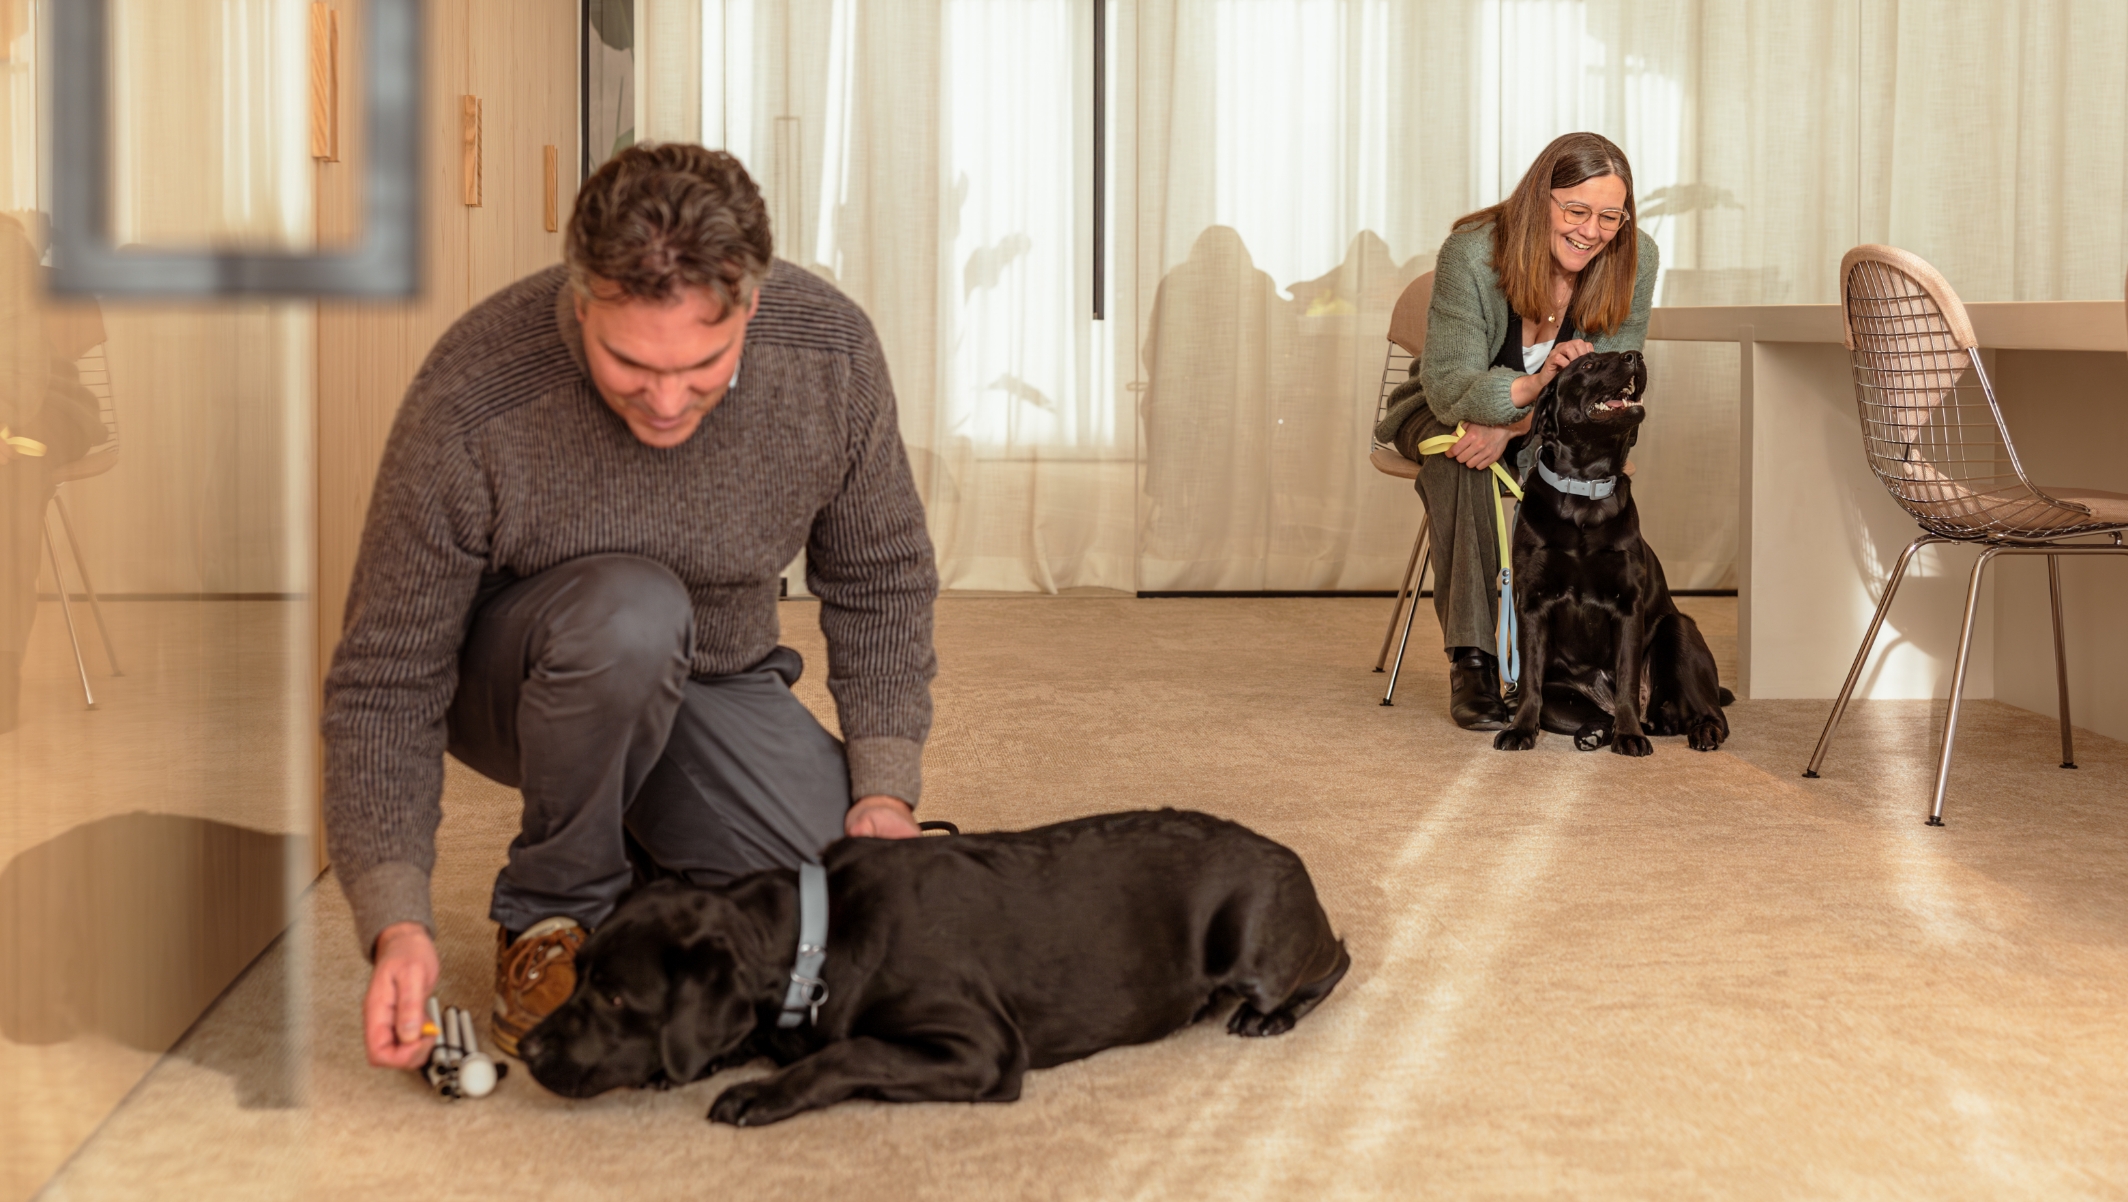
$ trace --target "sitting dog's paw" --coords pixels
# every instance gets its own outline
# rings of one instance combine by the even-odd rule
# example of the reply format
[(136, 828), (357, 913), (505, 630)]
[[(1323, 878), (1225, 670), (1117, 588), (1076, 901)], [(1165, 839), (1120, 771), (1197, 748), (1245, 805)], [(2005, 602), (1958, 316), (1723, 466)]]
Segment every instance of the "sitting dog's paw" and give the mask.
[(1297, 1020), (1283, 1009), (1266, 1015), (1244, 1002), (1229, 1019), (1228, 1030), (1230, 1034), (1248, 1037), (1273, 1036), (1290, 1031)]
[(1608, 745), (1612, 738), (1612, 730), (1606, 725), (1590, 724), (1583, 727), (1574, 734), (1575, 749), (1584, 752), (1594, 751)]
[(1708, 752), (1719, 749), (1726, 735), (1720, 723), (1710, 718), (1694, 724), (1686, 731), (1689, 746), (1696, 751)]
[(763, 1126), (788, 1117), (793, 1113), (784, 1099), (768, 1086), (767, 1081), (749, 1081), (730, 1086), (715, 1099), (706, 1116), (711, 1121), (742, 1127)]
[(1639, 757), (1652, 755), (1654, 749), (1652, 741), (1644, 735), (1616, 735), (1610, 749), (1617, 754)]
[(1509, 727), (1495, 736), (1494, 749), (1509, 751), (1520, 751), (1533, 749), (1537, 742), (1537, 732), (1523, 732)]

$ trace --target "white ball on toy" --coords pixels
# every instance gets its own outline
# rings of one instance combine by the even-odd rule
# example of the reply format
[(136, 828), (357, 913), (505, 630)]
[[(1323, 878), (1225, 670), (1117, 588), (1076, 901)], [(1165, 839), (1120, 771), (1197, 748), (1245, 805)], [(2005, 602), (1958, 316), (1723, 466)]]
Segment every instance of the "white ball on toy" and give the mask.
[(474, 1053), (458, 1066), (458, 1087), (466, 1097), (477, 1098), (485, 1097), (493, 1091), (497, 1084), (498, 1076), (495, 1063), (485, 1055)]

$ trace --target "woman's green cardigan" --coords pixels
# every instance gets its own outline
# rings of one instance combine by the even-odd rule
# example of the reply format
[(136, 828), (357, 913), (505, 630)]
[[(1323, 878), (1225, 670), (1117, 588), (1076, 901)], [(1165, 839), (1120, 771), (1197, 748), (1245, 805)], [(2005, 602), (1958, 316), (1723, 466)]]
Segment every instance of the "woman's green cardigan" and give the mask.
[[(1512, 382), (1524, 373), (1492, 364), (1507, 334), (1510, 309), (1490, 260), (1492, 251), (1492, 224), (1450, 234), (1440, 249), (1428, 318), (1427, 337), (1417, 376), (1427, 404), (1444, 426), (1462, 422), (1504, 426), (1519, 421), (1526, 411), (1514, 405), (1509, 394)], [(1640, 350), (1644, 344), (1659, 263), (1659, 250), (1653, 238), (1637, 229), (1637, 275), (1630, 316), (1615, 332), (1590, 340), (1597, 351)]]

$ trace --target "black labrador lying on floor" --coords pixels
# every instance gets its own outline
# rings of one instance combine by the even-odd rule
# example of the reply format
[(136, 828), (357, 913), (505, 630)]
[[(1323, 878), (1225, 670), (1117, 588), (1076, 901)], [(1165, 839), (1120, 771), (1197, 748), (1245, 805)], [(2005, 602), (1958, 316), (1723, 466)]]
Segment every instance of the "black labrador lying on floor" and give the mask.
[(578, 953), (578, 988), (520, 1044), (532, 1075), (554, 1093), (583, 1098), (617, 1087), (678, 1085), (763, 1054), (784, 1067), (766, 1078), (733, 1085), (716, 1098), (708, 1117), (741, 1126), (767, 1124), (853, 1097), (898, 1101), (1011, 1101), (1018, 1097), (1024, 1072), (1163, 1037), (1238, 997), (1227, 1030), (1252, 1037), (1286, 1032), (1329, 994), (1350, 965), (1297, 854), (1238, 825), (1198, 813), (1165, 810), (1101, 815), (1028, 831), (906, 840), (846, 839), (825, 852), (830, 902), (823, 1003), (807, 1025), (778, 1029), (801, 929), (795, 870), (757, 872), (720, 889), (654, 884), (624, 902)]
[(1498, 750), (1533, 748), (1541, 729), (1573, 736), (1584, 751), (1608, 744), (1618, 754), (1644, 757), (1653, 751), (1649, 736), (1683, 735), (1694, 750), (1715, 751), (1730, 732), (1722, 710), (1734, 697), (1719, 685), (1715, 662), (1694, 620), (1676, 609), (1657, 556), (1644, 540), (1624, 463), (1645, 415), (1646, 364), (1639, 351), (1590, 353), (1561, 370), (1538, 401), (1533, 429), (1539, 466), (1527, 479), (1511, 549), (1522, 678), (1512, 723), (1494, 738)]

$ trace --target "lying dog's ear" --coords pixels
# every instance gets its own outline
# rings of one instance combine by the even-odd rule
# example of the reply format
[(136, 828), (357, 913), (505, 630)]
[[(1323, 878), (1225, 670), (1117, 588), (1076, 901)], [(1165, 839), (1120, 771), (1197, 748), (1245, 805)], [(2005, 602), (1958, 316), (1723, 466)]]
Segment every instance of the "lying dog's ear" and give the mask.
[(689, 898), (691, 909), (699, 922), (694, 937), (673, 950), (667, 960), (669, 987), (666, 1012), (659, 1033), (660, 1055), (667, 1079), (676, 1086), (696, 1080), (709, 1067), (742, 1045), (758, 1025), (756, 1006), (761, 996), (747, 940), (733, 938), (737, 933), (716, 920), (730, 917), (728, 900), (705, 894)]
[(666, 1079), (674, 1085), (688, 1084), (698, 1078), (710, 1061), (721, 1050), (716, 1046), (705, 985), (701, 978), (690, 976), (677, 981), (669, 1002), (670, 1008), (660, 1036), (660, 1051)]

